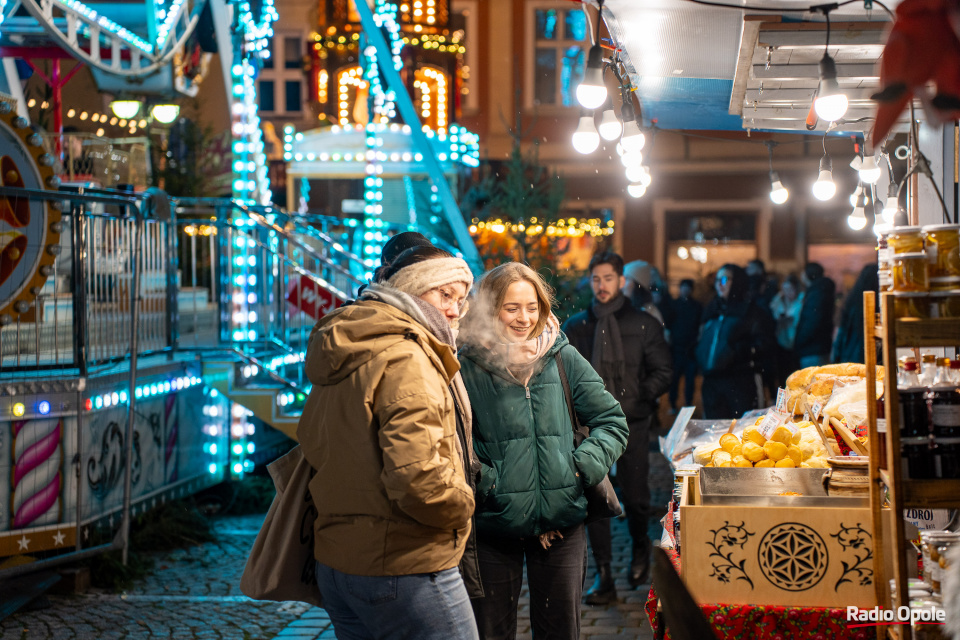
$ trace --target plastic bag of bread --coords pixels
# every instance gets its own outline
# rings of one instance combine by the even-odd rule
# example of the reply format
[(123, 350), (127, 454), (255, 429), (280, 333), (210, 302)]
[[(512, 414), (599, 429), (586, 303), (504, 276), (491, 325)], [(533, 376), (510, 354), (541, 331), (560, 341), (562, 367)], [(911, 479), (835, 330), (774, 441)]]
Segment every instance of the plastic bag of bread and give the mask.
[[(796, 371), (786, 379), (787, 407), (796, 415), (803, 415), (807, 408), (818, 402), (826, 404), (832, 396), (837, 385), (845, 386), (866, 378), (866, 366), (858, 363), (841, 363), (814, 367), (809, 367)], [(877, 367), (876, 372), (878, 383), (883, 380), (884, 374), (882, 367)]]

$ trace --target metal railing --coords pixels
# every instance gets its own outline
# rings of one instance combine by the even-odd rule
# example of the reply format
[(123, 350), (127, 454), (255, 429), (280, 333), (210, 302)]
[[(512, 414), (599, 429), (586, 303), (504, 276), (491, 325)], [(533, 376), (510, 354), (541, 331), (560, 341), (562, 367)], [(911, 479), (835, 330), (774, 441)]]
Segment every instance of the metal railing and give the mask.
[[(0, 187), (0, 196), (27, 198), (50, 203), (61, 212), (60, 242), (47, 250), (56, 255), (53, 265), (45, 271), (47, 278), (33, 303), (32, 315), (22, 314), (0, 326), (0, 376), (53, 369), (75, 369), (82, 377), (92, 367), (136, 354), (167, 349), (172, 328), (169, 304), (171, 293), (175, 293), (175, 264), (167, 260), (171, 222), (141, 214), (149, 208), (150, 194), (124, 195), (118, 192), (58, 192)], [(132, 306), (133, 290), (138, 291), (136, 309)], [(140, 322), (134, 322), (133, 311), (140, 312)]]

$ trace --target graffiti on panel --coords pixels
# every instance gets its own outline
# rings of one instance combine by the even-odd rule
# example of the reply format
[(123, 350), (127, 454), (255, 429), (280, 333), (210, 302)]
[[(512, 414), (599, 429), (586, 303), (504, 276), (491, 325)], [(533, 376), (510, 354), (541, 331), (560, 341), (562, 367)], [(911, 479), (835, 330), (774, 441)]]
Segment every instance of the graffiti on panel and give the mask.
[[(95, 497), (102, 500), (114, 489), (118, 486), (123, 476), (125, 451), (123, 430), (117, 422), (110, 422), (103, 433), (98, 454), (94, 454), (88, 461), (86, 470), (88, 485)], [(141, 463), (141, 457), (139, 433), (133, 432), (133, 447), (132, 482), (135, 486), (140, 481)]]

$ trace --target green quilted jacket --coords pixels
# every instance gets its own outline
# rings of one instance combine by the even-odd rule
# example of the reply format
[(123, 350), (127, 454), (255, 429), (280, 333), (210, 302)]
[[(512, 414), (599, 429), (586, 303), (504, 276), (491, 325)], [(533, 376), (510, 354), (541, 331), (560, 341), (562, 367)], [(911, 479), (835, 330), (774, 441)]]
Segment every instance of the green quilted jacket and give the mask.
[[(473, 434), (474, 447), (482, 468), (477, 490), (477, 527), (479, 532), (503, 537), (518, 538), (533, 536), (574, 525), (585, 520), (587, 505), (582, 488), (599, 483), (625, 449), (628, 435), (627, 423), (619, 403), (607, 392), (601, 379), (592, 367), (560, 333), (553, 347), (541, 360), (527, 387), (522, 386), (502, 365), (490, 361), (490, 351), (467, 344), (460, 353), (461, 371), (474, 413)], [(571, 388), (576, 412), (582, 424), (590, 430), (590, 436), (574, 451), (574, 434), (555, 358), (556, 352), (560, 353)]]

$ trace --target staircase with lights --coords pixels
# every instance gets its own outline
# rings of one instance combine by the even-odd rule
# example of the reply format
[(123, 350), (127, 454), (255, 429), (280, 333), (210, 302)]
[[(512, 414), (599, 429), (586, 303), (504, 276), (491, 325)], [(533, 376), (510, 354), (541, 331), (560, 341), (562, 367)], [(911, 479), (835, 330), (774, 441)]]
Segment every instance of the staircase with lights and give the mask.
[[(207, 340), (200, 331), (181, 334), (178, 348), (196, 351), (202, 363), (205, 382), (267, 424), (293, 439), (302, 408), (310, 388), (303, 369), (309, 335), (317, 319), (347, 301), (362, 282), (360, 276), (367, 268), (361, 259), (347, 248), (355, 245), (362, 229), (343, 220), (313, 216), (310, 221), (269, 207), (242, 206), (226, 200), (178, 200), (177, 219), (187, 237), (182, 255), (191, 272), (184, 272), (182, 286), (189, 290), (210, 287), (218, 327)], [(203, 326), (202, 313), (188, 304), (180, 307), (181, 326)]]

